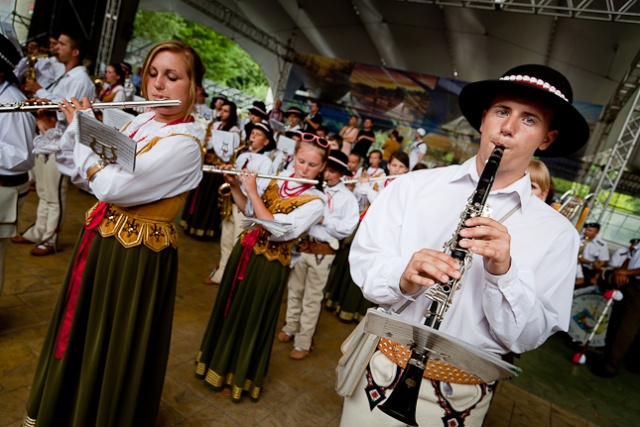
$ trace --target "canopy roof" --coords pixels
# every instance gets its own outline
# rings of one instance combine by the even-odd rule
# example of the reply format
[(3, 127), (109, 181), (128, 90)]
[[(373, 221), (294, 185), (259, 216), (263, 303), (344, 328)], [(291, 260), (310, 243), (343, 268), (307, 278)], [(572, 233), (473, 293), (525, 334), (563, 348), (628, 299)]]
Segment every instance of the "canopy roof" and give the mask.
[[(208, 26), (237, 42), (260, 64), (272, 88), (276, 88), (285, 57), (293, 58), (292, 52), (312, 54), (468, 81), (496, 78), (509, 68), (526, 63), (546, 64), (564, 73), (572, 83), (576, 100), (601, 105), (608, 103), (640, 50), (640, 5), (636, 1), (612, 2), (605, 0), (578, 2), (567, 0), (481, 0), (469, 1), (447, 0), (322, 0), (172, 0), (163, 2), (140, 0), (140, 9), (173, 11), (191, 20)], [(640, 159), (635, 155), (633, 165), (640, 170)]]

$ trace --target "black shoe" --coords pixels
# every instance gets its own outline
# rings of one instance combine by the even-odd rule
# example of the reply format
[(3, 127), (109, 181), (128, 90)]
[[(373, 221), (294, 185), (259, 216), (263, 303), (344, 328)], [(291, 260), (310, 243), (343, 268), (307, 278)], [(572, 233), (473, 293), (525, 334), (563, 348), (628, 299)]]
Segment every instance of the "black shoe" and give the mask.
[(611, 378), (617, 375), (617, 373), (609, 370), (603, 366), (599, 365), (592, 368), (592, 373), (602, 378)]

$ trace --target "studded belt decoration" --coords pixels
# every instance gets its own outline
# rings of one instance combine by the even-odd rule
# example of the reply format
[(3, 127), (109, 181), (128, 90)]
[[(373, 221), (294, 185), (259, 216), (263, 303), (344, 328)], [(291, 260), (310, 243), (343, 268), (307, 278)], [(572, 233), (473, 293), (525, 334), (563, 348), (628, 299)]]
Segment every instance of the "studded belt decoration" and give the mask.
[[(457, 384), (485, 384), (483, 380), (444, 361), (436, 361), (428, 360), (426, 368), (424, 372), (423, 377), (428, 379)], [(378, 345), (378, 349), (389, 359), (397, 365), (404, 369), (412, 352), (405, 346), (389, 339), (381, 338)]]

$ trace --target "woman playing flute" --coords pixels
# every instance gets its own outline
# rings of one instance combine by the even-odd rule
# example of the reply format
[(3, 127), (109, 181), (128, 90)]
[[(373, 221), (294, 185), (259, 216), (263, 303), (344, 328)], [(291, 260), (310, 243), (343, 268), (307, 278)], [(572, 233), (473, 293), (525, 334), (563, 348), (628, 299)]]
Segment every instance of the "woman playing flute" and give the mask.
[[(73, 165), (68, 170), (87, 185), (100, 201), (88, 211), (84, 229), (80, 233), (73, 260), (63, 283), (43, 347), (28, 401), (25, 425), (78, 427), (95, 426), (153, 426), (158, 411), (168, 357), (177, 279), (177, 234), (172, 221), (183, 205), (187, 192), (197, 186), (201, 178), (204, 131), (194, 123), (191, 114), (196, 86), (202, 79), (204, 68), (196, 52), (182, 42), (168, 41), (153, 47), (146, 57), (143, 74), (143, 94), (149, 99), (181, 99), (182, 105), (175, 107), (161, 107), (137, 117), (121, 131), (138, 142), (135, 172), (128, 172), (116, 164), (106, 164), (86, 146), (67, 141), (73, 148)], [(89, 101), (72, 99), (73, 105), (64, 100), (62, 109), (70, 123), (75, 111), (92, 108)], [(73, 125), (63, 138), (72, 138)]]
[[(256, 180), (255, 174), (247, 170), (238, 178), (228, 177), (236, 205), (249, 216), (291, 224), (292, 228), (279, 238), (260, 228), (244, 232), (235, 246), (225, 269), (218, 294), (197, 359), (196, 376), (204, 379), (207, 384), (217, 391), (229, 387), (232, 401), (239, 401), (244, 389), (252, 400), (257, 401), (260, 395), (268, 365), (282, 297), (287, 281), (293, 246), (310, 227), (321, 220), (325, 199), (322, 191), (310, 184), (300, 184), (284, 180)], [(325, 166), (328, 145), (324, 138), (317, 138), (313, 141), (301, 141), (295, 152), (295, 171), (292, 175), (299, 178), (317, 178)], [(245, 186), (246, 195), (240, 190), (239, 181)]]

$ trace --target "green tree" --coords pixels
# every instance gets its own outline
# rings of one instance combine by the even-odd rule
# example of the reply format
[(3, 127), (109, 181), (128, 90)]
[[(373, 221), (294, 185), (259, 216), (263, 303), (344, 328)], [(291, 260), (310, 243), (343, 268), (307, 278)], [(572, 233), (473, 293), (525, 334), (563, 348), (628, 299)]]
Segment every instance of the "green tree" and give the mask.
[(264, 99), (268, 86), (266, 79), (259, 66), (248, 53), (231, 40), (217, 33), (210, 28), (193, 22), (171, 12), (159, 12), (139, 10), (136, 15), (134, 26), (134, 37), (139, 37), (156, 43), (171, 39), (177, 39), (189, 44), (200, 56), (206, 68), (206, 78)]

